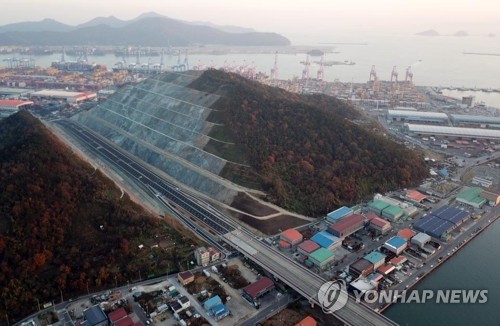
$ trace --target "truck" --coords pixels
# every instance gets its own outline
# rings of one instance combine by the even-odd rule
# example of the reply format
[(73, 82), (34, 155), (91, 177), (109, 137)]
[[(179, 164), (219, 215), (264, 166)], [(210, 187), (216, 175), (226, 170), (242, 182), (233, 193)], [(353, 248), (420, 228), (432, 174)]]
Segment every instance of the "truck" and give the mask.
[(203, 269), (203, 273), (206, 277), (210, 277), (210, 273), (205, 269)]
[(218, 271), (218, 270), (216, 266), (212, 266), (211, 268), (212, 272), (216, 273), (217, 275)]

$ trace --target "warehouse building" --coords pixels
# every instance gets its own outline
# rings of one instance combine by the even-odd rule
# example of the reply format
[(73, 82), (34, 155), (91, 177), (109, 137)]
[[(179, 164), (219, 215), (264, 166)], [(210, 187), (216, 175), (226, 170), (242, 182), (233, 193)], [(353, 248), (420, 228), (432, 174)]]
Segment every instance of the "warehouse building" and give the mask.
[(346, 216), (352, 215), (354, 212), (352, 209), (344, 206), (334, 211), (327, 214), (327, 222), (331, 223), (335, 223), (339, 220)]
[(284, 231), (280, 234), (280, 240), (286, 241), (287, 242), (292, 246), (294, 246), (300, 243), (303, 239), (303, 235), (298, 231), (295, 229), (291, 228)]
[(454, 114), (450, 114), (450, 118), (453, 125), (462, 127), (483, 128), (500, 129), (500, 117), (481, 116), (469, 115)]
[(331, 250), (340, 246), (342, 242), (339, 237), (335, 236), (330, 233), (326, 231), (321, 231), (323, 232), (319, 232), (310, 239), (320, 246), (326, 249)]
[(374, 251), (364, 256), (364, 260), (365, 259), (371, 262), (374, 266), (374, 268), (375, 270), (384, 264), (385, 262), (386, 255), (382, 254), (383, 253), (376, 251)]
[(370, 220), (369, 224), (369, 228), (375, 231), (376, 234), (383, 234), (381, 235), (388, 233), (391, 229), (391, 223), (385, 220), (378, 217), (375, 217)]
[(478, 140), (481, 139), (491, 141), (500, 141), (500, 130), (473, 128), (452, 127), (440, 126), (419, 125), (415, 124), (405, 124), (405, 129), (411, 134), (422, 136), (426, 136), (443, 137), (449, 139), (456, 139), (460, 140), (469, 139), (474, 139)]
[(374, 213), (379, 216), (381, 216), (382, 215), (382, 211), (390, 205), (384, 201), (378, 200), (377, 199), (372, 201), (367, 204), (368, 208), (368, 210)]
[(332, 234), (339, 238), (343, 238), (363, 228), (365, 221), (365, 216), (358, 214), (352, 214), (352, 215), (345, 217), (341, 220), (334, 224), (329, 227), (328, 231)]
[(108, 318), (101, 307), (99, 305), (95, 305), (84, 310), (83, 312), (83, 316), (85, 321), (85, 325), (88, 326), (105, 326), (109, 325)]
[(401, 207), (393, 205), (389, 205), (389, 206), (385, 208), (382, 211), (382, 215), (380, 215), (390, 221), (395, 222), (401, 218), (404, 214), (404, 210)]
[(418, 231), (423, 232), (433, 237), (438, 238), (447, 238), (448, 234), (456, 228), (456, 225), (448, 221), (439, 218), (439, 217), (429, 214), (422, 218), (414, 224), (414, 228)]
[(408, 228), (402, 229), (404, 230), (399, 231), (397, 235), (407, 240), (407, 241), (411, 239), (414, 235), (415, 237), (416, 232)]
[(481, 187), (487, 188), (491, 187), (493, 185), (493, 181), (492, 178), (486, 178), (478, 176), (474, 176), (471, 182), (476, 185), (483, 186)]
[(351, 289), (359, 293), (365, 294), (367, 292), (375, 289), (378, 287), (378, 283), (374, 281), (372, 281), (368, 279), (359, 279), (350, 283), (349, 285)]
[(73, 92), (62, 90), (43, 90), (35, 92), (30, 94), (30, 98), (42, 99), (53, 100), (63, 100), (69, 103), (77, 103), (97, 98), (97, 94), (94, 92)]
[(422, 203), (424, 199), (428, 198), (427, 197), (427, 196), (423, 194), (416, 190), (409, 189), (406, 191), (405, 198), (408, 200), (415, 203)]
[(317, 243), (311, 240), (307, 240), (298, 245), (297, 250), (300, 253), (308, 257), (311, 253), (319, 249), (321, 246)]
[(360, 258), (349, 266), (349, 273), (357, 277), (362, 276), (366, 276), (373, 272), (374, 270), (373, 264), (369, 261), (363, 258)]
[(259, 298), (266, 294), (272, 290), (273, 290), (275, 286), (273, 281), (267, 277), (263, 277), (255, 282), (243, 288), (243, 297), (253, 303)]
[(383, 247), (397, 255), (400, 255), (407, 247), (407, 243), (406, 239), (403, 238), (398, 236), (395, 236), (390, 239), (384, 243)]
[(486, 191), (484, 191), (479, 195), (483, 198), (487, 200), (488, 204), (488, 205), (493, 206), (493, 207), (498, 205), (499, 203), (500, 205), (500, 195), (498, 194)]
[(404, 256), (398, 256), (400, 257), (395, 257), (390, 260), (390, 263), (397, 268), (400, 268), (407, 260), (408, 259)]
[(311, 316), (307, 316), (307, 317), (300, 321), (299, 323), (295, 324), (295, 326), (316, 326), (317, 324), (316, 320), (312, 317)]
[(387, 120), (393, 122), (412, 122), (429, 124), (440, 125), (447, 125), (449, 122), (448, 117), (445, 113), (435, 112), (414, 111), (404, 110), (388, 110), (387, 116)]
[(14, 100), (0, 100), (0, 118), (4, 118), (9, 116), (18, 112), (19, 110), (28, 109), (34, 104), (32, 101)]
[(306, 265), (313, 266), (317, 267), (318, 269), (323, 270), (327, 268), (334, 260), (334, 255), (330, 250), (323, 248), (319, 248), (319, 249), (310, 254), (307, 260), (306, 261)]
[(463, 191), (459, 194), (457, 195), (456, 199), (457, 201), (476, 208), (480, 208), (486, 203), (486, 199), (480, 196), (483, 191), (481, 188), (473, 187), (474, 188), (469, 188)]
[(383, 275), (386, 276), (395, 271), (396, 270), (394, 265), (388, 264), (387, 265), (383, 265), (378, 268), (377, 271)]
[(470, 218), (470, 215), (468, 211), (463, 210), (453, 207), (446, 205), (445, 205), (429, 213), (440, 218), (443, 220), (448, 221), (452, 223), (456, 226), (460, 226), (462, 224)]
[(431, 237), (427, 234), (423, 233), (418, 233), (411, 239), (411, 243), (416, 245), (421, 248), (423, 248), (425, 244), (426, 244), (431, 241)]

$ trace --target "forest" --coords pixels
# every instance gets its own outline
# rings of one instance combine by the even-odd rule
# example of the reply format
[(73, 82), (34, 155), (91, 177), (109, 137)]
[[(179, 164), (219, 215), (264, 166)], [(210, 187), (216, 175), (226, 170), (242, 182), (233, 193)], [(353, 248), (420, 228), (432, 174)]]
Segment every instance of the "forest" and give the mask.
[[(135, 203), (126, 195), (121, 198), (121, 192), (112, 181), (75, 155), (38, 120), (29, 113), (23, 111), (0, 121), (0, 307), (1, 324), (7, 314), (11, 323), (38, 309), (38, 304), (69, 298), (164, 273), (176, 271), (183, 259), (192, 254), (191, 245), (197, 242), (172, 229), (165, 221), (153, 216)], [(151, 249), (163, 238), (167, 248)], [(139, 249), (138, 244), (145, 244), (144, 249)]]
[[(390, 189), (409, 187), (417, 184), (429, 174), (420, 154), (390, 140), (352, 121), (363, 119), (361, 113), (349, 105), (329, 96), (293, 94), (281, 89), (270, 87), (232, 74), (210, 69), (188, 87), (207, 92), (216, 92), (222, 96), (212, 107), (213, 111), (207, 120), (224, 125), (212, 129), (211, 134), (216, 138), (237, 144), (233, 147), (208, 143), (207, 148), (217, 154), (251, 166), (253, 171), (245, 171), (241, 168), (227, 164), (222, 174), (243, 185), (257, 183), (268, 195), (268, 200), (290, 210), (311, 216), (320, 216), (339, 206), (353, 204), (367, 198), (376, 192), (384, 192)], [(247, 180), (250, 175), (255, 180)]]

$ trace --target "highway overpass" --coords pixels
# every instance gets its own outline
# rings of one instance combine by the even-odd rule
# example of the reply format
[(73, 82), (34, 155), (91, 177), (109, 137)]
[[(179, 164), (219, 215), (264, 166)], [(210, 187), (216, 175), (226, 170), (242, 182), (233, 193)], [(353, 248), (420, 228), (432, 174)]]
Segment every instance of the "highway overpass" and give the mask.
[[(201, 199), (185, 192), (156, 173), (144, 162), (122, 150), (112, 143), (83, 126), (69, 120), (59, 120), (55, 122), (81, 144), (132, 180), (145, 189), (171, 210), (175, 211), (181, 209), (197, 219), (199, 223), (210, 229), (212, 233), (179, 212), (175, 214), (184, 224), (208, 242), (227, 254), (227, 250), (218, 243), (215, 235), (258, 264), (309, 300), (312, 303), (318, 304), (318, 294), (320, 287), (328, 281), (309, 270), (258, 239), (254, 234), (235, 222)], [(333, 314), (343, 322), (350, 325), (397, 325), (393, 321), (350, 298), (345, 306)]]

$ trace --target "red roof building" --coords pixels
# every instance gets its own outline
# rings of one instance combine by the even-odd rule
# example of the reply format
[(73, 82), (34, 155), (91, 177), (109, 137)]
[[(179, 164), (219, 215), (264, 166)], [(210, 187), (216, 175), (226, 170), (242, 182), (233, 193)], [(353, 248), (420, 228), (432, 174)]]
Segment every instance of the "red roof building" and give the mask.
[(414, 202), (416, 202), (421, 203), (427, 196), (415, 190), (410, 189), (406, 191), (406, 198)]
[(328, 231), (332, 234), (340, 238), (346, 237), (362, 228), (363, 228), (365, 220), (365, 216), (358, 214), (353, 214), (343, 218), (335, 224), (331, 225)]
[(412, 237), (416, 235), (416, 232), (408, 228), (406, 228), (398, 232), (398, 236), (399, 236), (406, 239), (406, 240), (410, 240)]
[(365, 216), (369, 221), (370, 221), (375, 218), (379, 218), (380, 217), (376, 214), (372, 212), (368, 212), (370, 213), (366, 213)]
[(384, 276), (389, 274), (395, 270), (395, 266), (391, 265), (387, 264), (389, 265), (384, 265), (379, 267), (377, 270), (379, 272)]
[(312, 317), (310, 316), (308, 316), (301, 321), (294, 326), (316, 326), (317, 324), (316, 320)]
[(109, 319), (111, 323), (114, 323), (128, 315), (125, 309), (123, 308), (119, 308), (121, 309), (118, 309), (109, 313), (108, 316)]
[(320, 248), (320, 245), (315, 242), (311, 240), (307, 240), (302, 243), (298, 245), (297, 251), (307, 256)]
[(284, 231), (280, 234), (280, 239), (289, 243), (292, 245), (298, 244), (298, 243), (302, 242), (303, 238), (303, 235), (298, 231), (295, 229), (291, 228)]
[(268, 292), (274, 288), (274, 282), (270, 279), (266, 277), (262, 277), (262, 278), (255, 282), (247, 286), (243, 289), (244, 294), (248, 296), (251, 300), (255, 300), (257, 299)]
[(21, 108), (25, 106), (29, 106), (34, 104), (35, 103), (31, 101), (15, 100), (0, 100), (0, 108), (6, 108), (17, 109)]
[(390, 260), (390, 263), (395, 266), (401, 265), (402, 264), (407, 261), (407, 258), (403, 256), (398, 256), (400, 257), (396, 257)]
[(131, 317), (130, 316), (126, 316), (126, 317), (121, 319), (113, 324), (115, 325), (113, 326), (132, 326), (134, 323)]
[(374, 230), (378, 233), (380, 234), (384, 234), (391, 230), (391, 223), (379, 217), (374, 217), (376, 218), (371, 219), (369, 224), (370, 228)]

